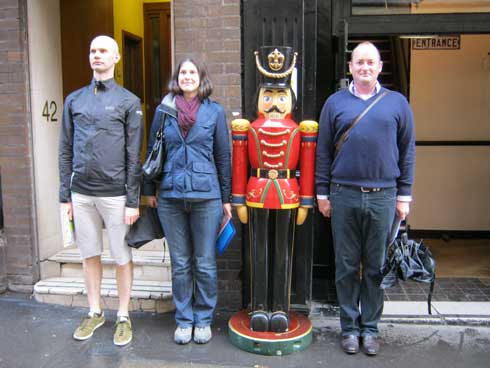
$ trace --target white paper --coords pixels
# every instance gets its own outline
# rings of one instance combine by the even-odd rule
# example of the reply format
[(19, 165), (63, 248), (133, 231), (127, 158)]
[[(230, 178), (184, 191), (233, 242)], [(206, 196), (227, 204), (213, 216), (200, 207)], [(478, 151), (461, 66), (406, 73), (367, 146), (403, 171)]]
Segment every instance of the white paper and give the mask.
[(73, 221), (69, 219), (67, 210), (64, 206), (60, 206), (60, 216), (63, 246), (64, 248), (75, 245), (75, 238), (74, 225)]

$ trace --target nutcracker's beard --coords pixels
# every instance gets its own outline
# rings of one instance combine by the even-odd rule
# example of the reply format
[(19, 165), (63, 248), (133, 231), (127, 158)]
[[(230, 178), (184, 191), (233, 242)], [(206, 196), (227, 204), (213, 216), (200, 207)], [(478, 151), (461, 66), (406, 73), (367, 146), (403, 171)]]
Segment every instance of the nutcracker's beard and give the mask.
[(282, 114), (286, 113), (285, 112), (285, 110), (280, 110), (278, 106), (277, 105), (273, 105), (270, 109), (263, 111), (268, 114), (271, 113), (276, 112)]

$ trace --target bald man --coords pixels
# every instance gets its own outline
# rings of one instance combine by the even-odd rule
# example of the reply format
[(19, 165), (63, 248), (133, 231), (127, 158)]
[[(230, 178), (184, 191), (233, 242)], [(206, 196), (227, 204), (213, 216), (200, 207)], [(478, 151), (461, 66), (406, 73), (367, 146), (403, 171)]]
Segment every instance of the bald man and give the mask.
[(138, 219), (141, 169), (139, 155), (141, 147), (143, 130), (140, 99), (114, 81), (114, 67), (120, 59), (119, 49), (115, 40), (107, 36), (98, 36), (91, 41), (89, 59), (93, 75), (92, 83), (70, 94), (65, 101), (59, 144), (59, 166), (60, 188), (59, 197), (62, 208), (74, 220), (76, 242), (83, 260), (83, 271), (90, 311), (72, 336), (77, 340), (85, 340), (91, 337), (96, 329), (104, 324), (105, 320), (100, 301), (102, 274), (101, 254), (103, 250), (102, 229), (105, 224), (111, 255), (116, 263), (116, 275), (119, 299), (114, 344), (122, 347), (132, 340), (132, 329), (129, 317), (129, 304), (133, 278), (132, 253), (125, 240), (129, 226)]
[[(383, 66), (378, 49), (371, 42), (362, 42), (353, 51), (349, 67), (353, 80), (348, 89), (342, 90), (329, 97), (322, 110), (320, 120), (316, 155), (316, 189), (319, 211), (331, 220), (335, 254), (337, 298), (339, 302), (342, 333), (341, 346), (347, 354), (356, 354), (361, 349), (368, 355), (376, 355), (379, 349), (378, 334), (378, 324), (383, 308), (383, 291), (380, 287), (382, 266), (389, 233), (395, 217), (405, 219), (409, 212), (415, 160), (415, 141), (413, 115), (406, 98), (398, 92), (388, 90), (380, 85), (378, 78)], [(374, 102), (371, 108), (349, 132), (354, 121)]]

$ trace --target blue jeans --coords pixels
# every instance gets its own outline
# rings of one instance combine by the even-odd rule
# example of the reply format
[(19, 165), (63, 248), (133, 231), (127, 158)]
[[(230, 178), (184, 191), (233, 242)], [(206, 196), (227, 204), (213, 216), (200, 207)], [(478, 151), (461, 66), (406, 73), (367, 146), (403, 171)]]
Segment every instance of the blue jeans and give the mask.
[[(332, 207), (331, 220), (335, 254), (336, 278), (337, 295), (340, 307), (340, 320), (343, 335), (378, 335), (378, 323), (382, 314), (384, 293), (380, 286), (382, 278), (380, 270), (384, 261), (386, 245), (395, 214), (396, 202), (396, 188), (382, 189), (376, 192), (364, 193), (358, 188), (332, 184), (330, 191), (330, 199)], [(362, 263), (362, 276), (359, 275)]]
[(183, 327), (195, 326), (200, 327), (208, 326), (212, 323), (213, 315), (217, 302), (217, 270), (215, 254), (215, 246), (219, 227), (223, 217), (223, 209), (221, 199), (194, 201), (166, 199), (160, 197), (158, 203), (158, 213), (169, 247), (172, 270), (172, 286), (173, 298), (176, 308), (176, 321), (178, 326)]

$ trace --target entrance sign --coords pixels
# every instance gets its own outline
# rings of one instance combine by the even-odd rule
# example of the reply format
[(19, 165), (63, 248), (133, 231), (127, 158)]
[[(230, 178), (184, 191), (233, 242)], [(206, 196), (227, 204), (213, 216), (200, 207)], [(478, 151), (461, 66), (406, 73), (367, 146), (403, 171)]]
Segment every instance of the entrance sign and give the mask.
[(412, 39), (412, 50), (434, 50), (438, 49), (443, 50), (459, 50), (461, 47), (461, 42), (460, 35), (454, 35), (450, 36), (436, 36), (428, 38), (416, 38)]

